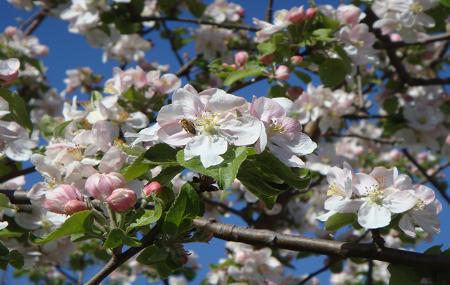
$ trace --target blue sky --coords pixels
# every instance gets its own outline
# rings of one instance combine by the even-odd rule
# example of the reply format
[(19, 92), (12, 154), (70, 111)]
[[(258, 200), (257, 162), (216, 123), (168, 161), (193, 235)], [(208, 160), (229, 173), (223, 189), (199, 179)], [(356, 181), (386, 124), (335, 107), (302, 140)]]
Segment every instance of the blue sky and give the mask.
[[(40, 41), (49, 46), (50, 54), (42, 59), (48, 69), (47, 76), (51, 84), (60, 91), (65, 87), (63, 82), (66, 70), (86, 66), (91, 67), (95, 73), (102, 74), (106, 79), (112, 76), (112, 68), (118, 64), (113, 61), (102, 63), (102, 50), (91, 48), (81, 35), (68, 33), (68, 23), (54, 18), (47, 18), (34, 34), (39, 37)], [(194, 250), (200, 257), (202, 268), (199, 272), (199, 278), (192, 284), (198, 284), (200, 279), (204, 277), (207, 271), (208, 263), (214, 263), (225, 254), (223, 241), (213, 240), (210, 245), (202, 244), (195, 244), (187, 247)], [(152, 39), (154, 46), (147, 54), (147, 58), (150, 62), (157, 61), (162, 64), (170, 64), (170, 69), (173, 73), (178, 69), (179, 65), (172, 53), (168, 41), (160, 40), (157, 34), (151, 34), (147, 37)], [(9, 25), (16, 25), (18, 18), (27, 19), (31, 13), (14, 8), (5, 1), (0, 1), (0, 31)], [(241, 0), (236, 2), (242, 5), (246, 12), (246, 20), (250, 25), (251, 17), (264, 18), (267, 1), (261, 0), (245, 1)], [(314, 271), (322, 266), (323, 257), (312, 257), (314, 258), (303, 259), (297, 263), (299, 270), (290, 272), (294, 275), (300, 275)], [(436, 237), (432, 244), (450, 244), (450, 221), (443, 218), (450, 215), (448, 208), (444, 207), (442, 215), (442, 233)], [(247, 97), (254, 95), (260, 96), (267, 93), (267, 83), (262, 82), (241, 90), (237, 94)], [(307, 5), (307, 1), (275, 0), (275, 9), (288, 8), (294, 6)], [(328, 284), (329, 273), (320, 274), (321, 284)], [(39, 175), (30, 175), (29, 185), (39, 180)], [(240, 220), (233, 217), (224, 220), (231, 223), (242, 224)], [(337, 5), (338, 1), (317, 1), (318, 4), (328, 4)], [(419, 249), (429, 248), (430, 244), (422, 244)], [(192, 46), (183, 50), (192, 54)], [(91, 276), (95, 269), (87, 271), (87, 277)], [(169, 23), (169, 27), (180, 26), (177, 24)], [(142, 279), (136, 284), (146, 284)], [(26, 280), (21, 279), (21, 284), (27, 284)], [(13, 282), (9, 273), (8, 281)]]

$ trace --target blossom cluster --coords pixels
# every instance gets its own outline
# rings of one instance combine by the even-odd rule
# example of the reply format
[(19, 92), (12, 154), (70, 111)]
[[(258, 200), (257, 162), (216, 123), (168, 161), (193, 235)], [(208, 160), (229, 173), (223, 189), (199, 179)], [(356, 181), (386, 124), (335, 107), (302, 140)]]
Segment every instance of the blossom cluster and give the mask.
[(435, 198), (434, 191), (426, 186), (413, 183), (407, 175), (399, 174), (397, 168), (387, 169), (383, 167), (376, 167), (370, 174), (360, 173), (354, 173), (348, 164), (343, 168), (333, 167), (327, 177), (329, 185), (327, 193), (329, 197), (325, 202), (324, 207), (329, 212), (319, 218), (325, 220), (337, 213), (356, 213), (358, 223), (363, 227), (369, 229), (383, 228), (390, 224), (394, 216), (401, 215), (398, 225), (403, 232), (412, 237), (416, 237), (416, 225), (431, 235), (439, 233), (440, 225), (438, 215), (442, 209), (441, 203)]

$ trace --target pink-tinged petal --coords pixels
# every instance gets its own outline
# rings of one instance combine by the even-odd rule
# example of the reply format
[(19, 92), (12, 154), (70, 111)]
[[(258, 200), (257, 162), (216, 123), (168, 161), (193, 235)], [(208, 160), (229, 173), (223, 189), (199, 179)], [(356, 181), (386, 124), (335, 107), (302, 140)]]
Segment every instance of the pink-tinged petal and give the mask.
[(200, 116), (203, 111), (204, 111), (204, 107), (198, 95), (191, 93), (185, 89), (181, 88), (175, 91), (172, 98), (172, 104), (177, 107), (175, 109), (181, 108), (181, 113), (185, 115), (186, 118), (196, 117)]
[(237, 146), (251, 145), (255, 143), (261, 135), (261, 132), (264, 127), (262, 122), (252, 117), (248, 116), (246, 117), (241, 117), (234, 119), (228, 120), (221, 124), (220, 131), (221, 135), (227, 138), (227, 140)]
[(261, 131), (260, 136), (255, 145), (255, 146), (257, 153), (262, 153), (265, 149), (267, 145), (268, 141), (268, 139), (264, 124), (261, 121)]
[(406, 175), (402, 174), (400, 175), (398, 175), (394, 182), (394, 187), (400, 190), (409, 190), (413, 188), (412, 185), (412, 181), (410, 177)]
[(217, 88), (214, 94), (213, 93), (207, 105), (207, 110), (214, 112), (222, 113), (231, 111), (242, 106), (246, 104), (246, 100), (244, 98), (233, 95), (227, 93), (223, 90)]
[(384, 167), (375, 167), (371, 173), (370, 174), (371, 177), (375, 178), (378, 182), (380, 186), (380, 188), (387, 188), (394, 185), (394, 179), (396, 178), (397, 174), (397, 168), (387, 169)]
[(384, 199), (383, 200), (383, 206), (390, 210), (393, 213), (402, 213), (414, 207), (418, 201), (416, 197), (414, 195), (412, 191), (404, 190), (400, 190), (394, 192), (390, 194)]
[(437, 214), (435, 205), (428, 205), (421, 211), (414, 211), (412, 215), (414, 220), (423, 230), (432, 235), (440, 232), (440, 222)]
[(391, 218), (391, 212), (386, 208), (380, 205), (374, 203), (368, 202), (363, 203), (358, 212), (358, 223), (362, 226), (367, 229), (372, 229), (381, 228), (386, 226), (390, 224)]
[(0, 82), (7, 84), (11, 83), (13, 81), (17, 78), (19, 74), (20, 62), (18, 59), (14, 58), (9, 58), (11, 59), (4, 60), (0, 60)]
[(375, 189), (378, 189), (379, 187), (378, 181), (373, 178), (372, 176), (362, 173), (356, 173), (355, 176), (354, 186), (356, 190), (358, 195), (362, 196), (366, 196)]
[(416, 237), (416, 232), (414, 224), (414, 222), (411, 217), (410, 215), (406, 214), (402, 216), (399, 222), (399, 226), (402, 231), (407, 235), (414, 238)]
[(287, 151), (286, 150), (286, 149), (280, 147), (274, 144), (269, 143), (268, 146), (272, 153), (273, 154), (282, 162), (286, 165), (290, 167), (303, 167), (305, 164), (301, 159), (291, 152)]
[(265, 97), (260, 97), (258, 98), (254, 97), (252, 102), (250, 106), (250, 114), (258, 118), (266, 123), (271, 123), (272, 118), (281, 118), (286, 116), (286, 113), (282, 106), (275, 101)]
[(207, 168), (211, 166), (220, 164), (224, 159), (220, 155), (224, 154), (227, 150), (227, 143), (225, 139), (221, 137), (217, 136), (207, 136), (201, 135), (193, 138), (186, 146), (184, 152), (186, 161), (196, 156), (200, 156), (200, 159), (204, 167)]
[(416, 185), (414, 191), (415, 196), (425, 203), (427, 205), (431, 203), (436, 199), (434, 191), (430, 188), (426, 186), (422, 185)]
[(311, 140), (309, 136), (303, 133), (295, 133), (295, 135), (290, 138), (286, 136), (281, 135), (273, 136), (270, 140), (279, 146), (286, 149), (297, 155), (301, 156), (305, 155), (310, 154), (317, 148), (317, 144)]
[(157, 135), (161, 141), (172, 146), (183, 146), (190, 142), (192, 140), (193, 136), (187, 132), (180, 126), (179, 122), (174, 121), (170, 124), (165, 124), (165, 128), (161, 128), (157, 131)]

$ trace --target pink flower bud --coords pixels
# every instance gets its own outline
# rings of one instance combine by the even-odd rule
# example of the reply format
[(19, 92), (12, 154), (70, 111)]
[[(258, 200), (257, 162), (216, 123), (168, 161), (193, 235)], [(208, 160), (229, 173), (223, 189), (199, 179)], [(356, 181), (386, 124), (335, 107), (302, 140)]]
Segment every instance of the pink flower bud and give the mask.
[(20, 62), (18, 59), (14, 58), (9, 58), (11, 59), (4, 60), (0, 60), (0, 83), (9, 84), (16, 80), (19, 74)]
[(235, 64), (238, 66), (243, 66), (247, 63), (249, 55), (248, 54), (248, 53), (244, 51), (239, 51), (241, 52), (236, 53), (234, 57)]
[(137, 198), (135, 192), (129, 189), (124, 188), (121, 188), (114, 190), (110, 196), (106, 198), (106, 201), (111, 209), (117, 212), (125, 212), (133, 208), (136, 203)]
[(275, 72), (275, 78), (278, 80), (285, 81), (289, 79), (289, 75), (290, 75), (288, 66), (283, 65), (279, 65), (281, 66), (278, 66)]
[(259, 58), (259, 61), (263, 64), (267, 65), (272, 63), (274, 59), (274, 55), (273, 54), (270, 54), (262, 56)]
[(317, 11), (316, 8), (308, 8), (306, 11), (306, 18), (309, 20), (313, 19), (315, 16)]
[(13, 26), (9, 26), (5, 28), (4, 33), (5, 35), (10, 37), (14, 36), (17, 32), (17, 28)]
[(450, 145), (450, 133), (446, 138), (446, 144), (449, 145)]
[(298, 87), (290, 87), (290, 89), (289, 87), (287, 91), (288, 93), (288, 94), (292, 100), (296, 100), (303, 92), (303, 89)]
[(240, 6), (237, 10), (237, 14), (242, 17), (245, 15), (245, 9), (241, 7)]
[[(79, 202), (84, 204), (86, 210), (86, 205), (84, 201), (83, 202), (83, 197), (79, 190), (74, 186), (66, 184), (61, 184), (55, 188), (46, 192), (45, 195), (45, 199), (43, 204), (44, 208), (45, 208), (52, 212), (62, 214), (68, 214), (75, 213), (69, 204), (69, 209), (66, 209), (66, 206), (70, 203), (77, 203)], [(77, 202), (71, 202), (75, 200)], [(70, 210), (68, 213), (67, 210)]]
[(298, 8), (294, 8), (288, 12), (288, 20), (293, 23), (298, 23), (304, 20), (305, 20), (306, 17), (303, 6), (302, 6)]
[(85, 184), (85, 188), (90, 195), (95, 198), (103, 201), (109, 196), (110, 196), (115, 189), (122, 188), (125, 186), (125, 179), (120, 173), (112, 172), (107, 174), (103, 174), (97, 173), (90, 176), (87, 180)]
[(299, 55), (295, 55), (296, 56), (292, 56), (290, 59), (291, 63), (295, 65), (297, 65), (301, 63), (302, 61), (303, 63), (303, 57)]
[(77, 200), (71, 200), (67, 202), (64, 207), (64, 210), (66, 214), (71, 215), (77, 212), (79, 212), (88, 209), (86, 202)]
[(152, 193), (155, 193), (155, 195), (159, 195), (162, 191), (162, 186), (159, 182), (155, 181), (148, 183), (144, 188), (143, 190), (145, 194), (146, 198), (147, 197), (151, 196)]

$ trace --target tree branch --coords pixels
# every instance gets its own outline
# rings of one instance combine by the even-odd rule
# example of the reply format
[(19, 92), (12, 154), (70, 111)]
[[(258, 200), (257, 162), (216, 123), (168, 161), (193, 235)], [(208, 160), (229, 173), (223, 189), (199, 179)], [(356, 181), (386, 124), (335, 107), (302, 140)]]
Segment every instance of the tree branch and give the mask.
[(450, 198), (447, 194), (445, 189), (443, 189), (441, 185), (439, 183), (435, 178), (434, 176), (430, 176), (427, 172), (417, 161), (409, 152), (407, 149), (403, 149), (402, 151), (405, 156), (406, 156), (410, 162), (416, 166), (421, 173), (427, 180), (429, 182), (439, 191), (448, 204), (450, 204)]
[(357, 257), (371, 259), (409, 266), (416, 267), (428, 268), (432, 270), (447, 270), (450, 266), (450, 256), (439, 255), (439, 256), (396, 249), (388, 248), (380, 248), (373, 244), (358, 244), (347, 242), (320, 239), (316, 239), (278, 233), (273, 231), (242, 228), (234, 225), (224, 224), (198, 218), (193, 221), (194, 228), (210, 231), (214, 237), (225, 240), (230, 241), (240, 242), (253, 245), (279, 248), (297, 251), (302, 251), (334, 256), (341, 258)]
[[(184, 62), (177, 49), (175, 45), (175, 38), (173, 33), (167, 26), (164, 20), (163, 22), (162, 20), (161, 24), (164, 30), (167, 34), (171, 49), (175, 56), (180, 66), (180, 68), (184, 66)], [(187, 80), (190, 81), (190, 78), (189, 73), (185, 73), (184, 75), (185, 75)]]
[(0, 180), (0, 184), (8, 181), (9, 180), (10, 180), (23, 175), (29, 174), (35, 171), (35, 167), (33, 165), (32, 167), (21, 169), (10, 173), (1, 177)]
[(44, 8), (33, 18), (28, 26), (24, 32), (25, 35), (28, 36), (32, 34), (42, 23), (45, 19), (47, 15), (48, 11), (48, 10)]
[(184, 18), (165, 16), (167, 17), (150, 16), (148, 17), (142, 17), (137, 20), (140, 21), (171, 21), (178, 22), (191, 23), (201, 25), (209, 25), (223, 28), (241, 30), (247, 30), (245, 31), (255, 32), (259, 30), (258, 28), (253, 27), (245, 25), (230, 24), (224, 23), (218, 23), (210, 21), (198, 19), (194, 19)]
[(199, 53), (198, 55), (182, 66), (180, 68), (175, 74), (179, 77), (184, 76), (184, 75), (189, 73), (195, 62), (202, 57)]
[(420, 45), (428, 44), (440, 41), (445, 41), (450, 40), (450, 33), (441, 33), (443, 34), (432, 35), (425, 37), (427, 38), (420, 39), (416, 41), (411, 43), (407, 43), (402, 41), (398, 42), (389, 42), (384, 44), (385, 47), (392, 48), (398, 48), (407, 46)]

